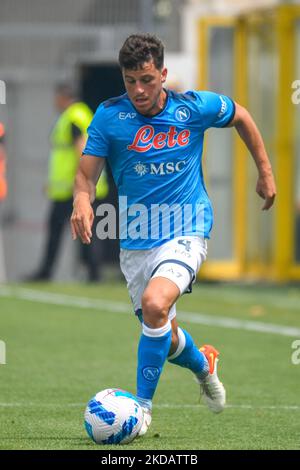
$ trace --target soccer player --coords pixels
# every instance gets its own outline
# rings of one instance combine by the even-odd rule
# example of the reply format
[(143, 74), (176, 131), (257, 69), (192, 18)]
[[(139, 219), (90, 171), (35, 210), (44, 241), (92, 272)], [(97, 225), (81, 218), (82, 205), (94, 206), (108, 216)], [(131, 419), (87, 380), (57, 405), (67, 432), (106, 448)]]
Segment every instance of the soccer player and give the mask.
[(79, 236), (83, 243), (90, 244), (92, 235), (91, 228), (94, 216), (91, 204), (94, 200), (95, 186), (106, 160), (110, 166), (118, 189), (121, 227), (120, 236), (120, 261), (135, 311), (143, 327), (138, 347), (137, 374), (137, 398), (144, 410), (144, 421), (140, 434), (145, 434), (151, 422), (152, 401), (165, 361), (190, 369), (195, 374), (208, 407), (214, 412), (221, 412), (225, 405), (225, 390), (217, 375), (218, 352), (213, 346), (205, 345), (199, 350), (190, 334), (178, 326), (176, 318), (176, 301), (182, 294), (190, 292), (200, 266), (206, 258), (207, 250), (206, 240), (209, 236), (213, 221), (211, 204), (204, 185), (201, 163), (204, 133), (210, 127), (235, 127), (251, 153), (258, 169), (257, 193), (264, 199), (263, 209), (269, 209), (273, 204), (276, 190), (271, 167), (260, 133), (247, 110), (226, 96), (206, 91), (191, 91), (180, 93), (164, 89), (163, 85), (167, 76), (167, 70), (164, 64), (164, 46), (157, 37), (149, 34), (135, 34), (127, 38), (119, 53), (119, 61), (127, 93), (104, 102), (100, 105), (88, 130), (88, 140), (77, 172), (71, 226), (73, 240)]

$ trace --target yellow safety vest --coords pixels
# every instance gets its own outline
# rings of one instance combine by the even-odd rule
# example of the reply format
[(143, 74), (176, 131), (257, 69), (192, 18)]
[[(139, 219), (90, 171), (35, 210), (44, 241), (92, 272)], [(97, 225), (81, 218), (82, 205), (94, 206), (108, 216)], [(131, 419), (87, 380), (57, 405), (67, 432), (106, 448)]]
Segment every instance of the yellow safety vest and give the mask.
[[(72, 104), (61, 114), (56, 123), (50, 137), (52, 148), (49, 162), (48, 195), (50, 199), (58, 201), (64, 201), (72, 198), (75, 177), (79, 161), (78, 156), (78, 152), (73, 143), (72, 128), (72, 124), (76, 125), (81, 131), (84, 136), (87, 137), (87, 129), (93, 117), (92, 111), (84, 102), (77, 102)], [(108, 195), (108, 186), (106, 174), (103, 171), (96, 187), (96, 199), (102, 199)]]

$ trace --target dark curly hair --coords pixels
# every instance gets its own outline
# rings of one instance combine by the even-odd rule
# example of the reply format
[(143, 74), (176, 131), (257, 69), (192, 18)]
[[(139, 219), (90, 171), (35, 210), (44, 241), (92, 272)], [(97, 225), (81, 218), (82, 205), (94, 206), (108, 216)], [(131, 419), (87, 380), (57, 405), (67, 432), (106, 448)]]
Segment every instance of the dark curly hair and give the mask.
[(119, 63), (121, 68), (132, 70), (136, 70), (142, 66), (146, 62), (153, 60), (155, 66), (158, 70), (162, 69), (164, 62), (164, 46), (161, 40), (154, 35), (140, 33), (142, 34), (134, 34), (129, 36), (125, 41), (119, 53)]

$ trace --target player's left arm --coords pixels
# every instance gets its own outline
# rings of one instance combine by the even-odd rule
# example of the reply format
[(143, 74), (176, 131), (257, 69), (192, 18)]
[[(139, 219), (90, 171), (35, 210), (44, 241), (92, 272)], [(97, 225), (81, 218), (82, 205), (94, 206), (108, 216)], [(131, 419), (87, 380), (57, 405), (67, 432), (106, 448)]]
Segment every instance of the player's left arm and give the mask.
[(249, 112), (243, 107), (237, 103), (235, 103), (235, 113), (233, 118), (227, 127), (235, 127), (237, 131), (249, 150), (256, 164), (258, 171), (258, 178), (256, 190), (260, 197), (265, 200), (262, 210), (268, 210), (273, 205), (276, 194), (276, 187), (271, 165), (270, 161), (267, 154), (261, 134)]

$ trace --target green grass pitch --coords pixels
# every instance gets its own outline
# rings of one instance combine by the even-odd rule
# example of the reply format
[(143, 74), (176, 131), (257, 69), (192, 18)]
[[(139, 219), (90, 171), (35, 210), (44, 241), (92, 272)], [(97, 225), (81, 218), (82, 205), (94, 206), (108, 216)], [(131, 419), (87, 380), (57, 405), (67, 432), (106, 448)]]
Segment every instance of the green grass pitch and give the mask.
[[(219, 374), (226, 387), (228, 407), (221, 415), (214, 415), (199, 402), (198, 387), (189, 371), (169, 364), (165, 366), (154, 401), (153, 423), (147, 435), (126, 446), (111, 446), (104, 449), (190, 449), (300, 449), (299, 432), (300, 410), (300, 366), (292, 363), (292, 343), (296, 340), (300, 325), (300, 288), (263, 288), (227, 285), (202, 285), (196, 284), (192, 295), (184, 295), (178, 303), (177, 311), (184, 311), (180, 324), (189, 331), (198, 344), (211, 343), (220, 350)], [(125, 284), (109, 283), (98, 286), (46, 284), (0, 287), (0, 339), (6, 343), (6, 364), (0, 366), (0, 449), (100, 449), (87, 437), (83, 423), (83, 414), (86, 403), (96, 392), (108, 387), (116, 387), (135, 392), (136, 352), (140, 327), (132, 313)], [(296, 332), (295, 336), (282, 335), (280, 329), (276, 333), (255, 331), (256, 326), (262, 323), (294, 327)], [(231, 319), (233, 323), (203, 324), (195, 322), (197, 315), (187, 316), (187, 312), (206, 314), (213, 320)]]

